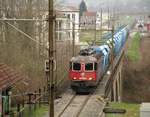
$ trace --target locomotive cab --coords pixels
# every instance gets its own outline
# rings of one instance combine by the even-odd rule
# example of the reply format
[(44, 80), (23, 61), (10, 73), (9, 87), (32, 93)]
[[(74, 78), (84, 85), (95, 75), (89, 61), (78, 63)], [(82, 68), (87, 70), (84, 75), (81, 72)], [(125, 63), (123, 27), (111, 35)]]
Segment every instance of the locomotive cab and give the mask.
[(69, 77), (71, 82), (71, 86), (76, 87), (87, 87), (96, 86), (97, 84), (97, 59), (91, 56), (86, 57), (82, 56), (77, 56), (79, 57), (73, 57), (71, 61), (70, 60), (70, 64)]
[(95, 62), (85, 62), (87, 63), (83, 62), (70, 62), (70, 80), (76, 81), (85, 80), (89, 81), (88, 80), (90, 81), (93, 80), (96, 80), (97, 63)]

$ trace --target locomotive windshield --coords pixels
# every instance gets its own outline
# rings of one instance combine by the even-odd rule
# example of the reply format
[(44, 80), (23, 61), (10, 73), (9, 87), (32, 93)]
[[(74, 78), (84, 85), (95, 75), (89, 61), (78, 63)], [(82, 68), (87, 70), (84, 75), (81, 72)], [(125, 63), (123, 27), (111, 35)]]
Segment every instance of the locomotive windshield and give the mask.
[(89, 71), (93, 70), (93, 63), (86, 63), (85, 66), (85, 70)]
[(85, 66), (85, 70), (88, 71), (97, 70), (97, 63), (86, 63)]
[(79, 63), (73, 63), (73, 70), (77, 70), (77, 71), (81, 70), (81, 64)]
[(97, 70), (97, 63), (94, 63), (94, 70)]

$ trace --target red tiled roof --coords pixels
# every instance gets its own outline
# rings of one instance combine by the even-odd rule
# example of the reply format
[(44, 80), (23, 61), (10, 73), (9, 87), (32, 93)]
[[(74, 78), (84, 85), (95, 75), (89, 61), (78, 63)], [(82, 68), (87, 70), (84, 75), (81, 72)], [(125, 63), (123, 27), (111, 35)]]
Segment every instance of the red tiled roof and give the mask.
[(96, 16), (96, 12), (83, 12), (83, 16)]
[(55, 14), (56, 12), (56, 17), (59, 18), (66, 18), (64, 14), (65, 13), (59, 12), (56, 11)]
[(78, 11), (79, 9), (73, 6), (67, 6), (68, 8), (74, 11)]
[(22, 77), (20, 73), (14, 70), (8, 66), (4, 64), (1, 64), (0, 62), (0, 90), (2, 90), (12, 86), (13, 84), (22, 79)]

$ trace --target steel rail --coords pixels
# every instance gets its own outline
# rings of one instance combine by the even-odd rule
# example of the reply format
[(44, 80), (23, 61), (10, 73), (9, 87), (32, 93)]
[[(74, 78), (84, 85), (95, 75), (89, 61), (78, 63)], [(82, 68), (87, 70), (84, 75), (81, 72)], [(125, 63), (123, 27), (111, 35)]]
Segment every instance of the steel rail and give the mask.
[(88, 96), (83, 103), (81, 107), (77, 113), (76, 117), (79, 117), (82, 111), (86, 105), (88, 101), (92, 95), (91, 93), (89, 96), (88, 94)]
[[(80, 109), (78, 109), (76, 116), (77, 117), (79, 117), (81, 113), (88, 101), (92, 95), (93, 94), (89, 94), (89, 96), (88, 94), (85, 100), (84, 100), (82, 104)], [(58, 115), (57, 117), (61, 117), (64, 113), (69, 107), (73, 101), (75, 98), (76, 100), (77, 95), (76, 94), (74, 95), (73, 96), (67, 104), (63, 109)]]
[(59, 113), (57, 117), (61, 117), (65, 111), (69, 106), (75, 98), (76, 96), (76, 94), (74, 94), (70, 100), (61, 112)]

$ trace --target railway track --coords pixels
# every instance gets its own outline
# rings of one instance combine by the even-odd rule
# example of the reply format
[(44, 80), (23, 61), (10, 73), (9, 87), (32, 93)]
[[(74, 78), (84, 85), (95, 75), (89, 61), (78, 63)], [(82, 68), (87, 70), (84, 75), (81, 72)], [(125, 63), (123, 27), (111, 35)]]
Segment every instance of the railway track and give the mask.
[(65, 111), (74, 99), (76, 97), (75, 93), (70, 100), (64, 108), (58, 115), (57, 117), (61, 117)]
[[(105, 82), (104, 84), (104, 88), (102, 88), (100, 84), (99, 85), (94, 91), (95, 92), (93, 92), (88, 95), (77, 95), (73, 93), (71, 94), (69, 99), (56, 115), (56, 117), (81, 117), (81, 116), (85, 117), (89, 117), (93, 115), (93, 114), (90, 114), (90, 112), (96, 113), (94, 115), (96, 117), (103, 117), (104, 115), (103, 111), (102, 111), (105, 105), (104, 102), (96, 102), (98, 96), (101, 96), (100, 94), (101, 90), (101, 88), (103, 89), (104, 95), (102, 95), (103, 97), (107, 96), (110, 91), (110, 90), (112, 79), (109, 77), (113, 77), (111, 76), (106, 76), (108, 77), (111, 79), (109, 79), (106, 84)], [(121, 55), (117, 61), (120, 61), (123, 55), (122, 53)], [(114, 69), (116, 69), (118, 65), (117, 63), (119, 62), (117, 62), (115, 63), (115, 67)], [(114, 72), (114, 73), (112, 75), (116, 73)], [(113, 70), (115, 71), (117, 70)], [(99, 111), (98, 109), (99, 107)]]
[[(104, 85), (105, 89), (103, 89), (100, 85), (99, 83), (99, 85), (94, 91), (94, 92), (88, 95), (82, 95), (70, 94), (72, 95), (70, 99), (67, 102), (63, 108), (62, 107), (60, 112), (59, 110), (59, 115), (58, 113), (56, 117), (79, 117), (81, 115), (86, 115), (85, 112), (89, 112), (87, 111), (92, 108), (88, 108), (91, 107), (91, 104), (92, 103), (87, 104), (88, 100), (94, 100), (91, 102), (95, 102), (94, 101), (96, 98), (97, 97), (89, 99), (91, 98), (89, 97), (94, 97), (96, 94), (98, 97), (99, 93), (100, 92), (101, 92), (101, 88), (105, 91), (103, 91), (102, 92), (104, 92), (104, 96), (103, 94), (104, 97), (107, 96), (110, 90), (112, 79), (109, 77), (113, 77), (112, 76), (108, 76), (110, 79), (107, 82), (107, 84), (103, 83), (106, 85)], [(103, 111), (101, 111), (97, 110), (97, 112), (99, 112), (97, 116), (99, 117), (103, 117)], [(96, 106), (99, 107), (101, 104), (101, 110), (103, 110), (103, 108), (105, 104), (102, 103), (104, 102), (100, 103)], [(116, 61), (120, 61), (123, 55), (122, 53), (120, 58), (119, 56), (119, 60)], [(117, 66), (119, 65), (115, 63), (115, 66)], [(93, 104), (96, 105), (96, 103), (94, 103), (92, 104), (93, 106)], [(113, 68), (115, 69), (118, 67)], [(115, 74), (114, 72), (112, 75)], [(94, 111), (93, 109), (92, 111)], [(96, 111), (94, 112), (96, 113)]]
[(87, 95), (78, 95), (74, 94), (72, 97), (62, 110), (57, 116), (58, 117), (79, 117), (80, 115), (80, 114), (86, 105), (91, 96), (91, 94)]

